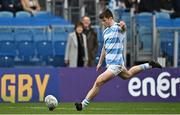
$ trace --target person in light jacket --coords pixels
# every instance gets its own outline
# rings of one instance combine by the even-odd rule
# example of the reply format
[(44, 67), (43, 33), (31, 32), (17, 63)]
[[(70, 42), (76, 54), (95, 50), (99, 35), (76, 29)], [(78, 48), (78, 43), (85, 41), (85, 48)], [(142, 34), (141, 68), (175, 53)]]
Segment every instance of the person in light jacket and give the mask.
[(69, 67), (82, 67), (87, 66), (88, 60), (88, 59), (87, 42), (85, 34), (83, 34), (83, 23), (81, 22), (77, 22), (75, 25), (75, 31), (69, 34), (67, 43), (66, 47), (65, 56), (65, 64)]

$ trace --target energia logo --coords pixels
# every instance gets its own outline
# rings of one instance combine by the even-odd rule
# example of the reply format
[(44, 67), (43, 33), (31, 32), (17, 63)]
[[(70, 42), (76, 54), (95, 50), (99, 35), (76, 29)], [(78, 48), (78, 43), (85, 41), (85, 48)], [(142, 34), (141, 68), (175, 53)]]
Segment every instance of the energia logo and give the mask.
[(157, 78), (157, 79), (151, 77), (147, 77), (142, 80), (138, 79), (140, 78), (135, 77), (130, 80), (128, 86), (128, 90), (130, 94), (131, 95), (135, 97), (141, 96), (157, 96), (157, 95), (162, 98), (167, 98), (171, 96), (177, 96), (177, 92), (180, 91), (180, 77), (175, 78), (171, 78), (171, 74), (167, 72), (162, 72)]

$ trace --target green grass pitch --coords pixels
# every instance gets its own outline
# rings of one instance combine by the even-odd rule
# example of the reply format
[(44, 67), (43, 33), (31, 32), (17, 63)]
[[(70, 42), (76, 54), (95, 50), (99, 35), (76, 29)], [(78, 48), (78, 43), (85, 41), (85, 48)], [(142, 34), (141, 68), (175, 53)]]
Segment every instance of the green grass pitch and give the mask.
[(0, 114), (180, 114), (180, 103), (149, 103), (137, 102), (129, 103), (131, 102), (121, 103), (117, 102), (117, 103), (102, 102), (102, 103), (93, 102), (83, 111), (80, 112), (75, 110), (74, 103), (59, 103), (58, 107), (53, 111), (49, 111), (45, 104), (43, 103), (0, 103)]

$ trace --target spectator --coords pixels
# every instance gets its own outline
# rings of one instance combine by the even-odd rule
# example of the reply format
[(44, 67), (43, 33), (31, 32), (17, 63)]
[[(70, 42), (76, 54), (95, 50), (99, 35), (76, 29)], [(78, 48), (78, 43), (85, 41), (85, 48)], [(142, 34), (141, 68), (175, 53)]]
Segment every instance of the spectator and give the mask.
[(171, 16), (171, 18), (175, 18), (180, 17), (180, 0), (172, 0), (173, 4), (174, 12)]
[(10, 11), (14, 13), (15, 12), (14, 5), (14, 1), (12, 0), (3, 0), (1, 1), (2, 7), (1, 7), (3, 11)]
[(89, 17), (88, 16), (84, 16), (82, 19), (82, 24), (83, 22), (84, 29), (83, 33), (86, 35), (87, 39), (88, 56), (88, 66), (90, 66), (90, 67), (95, 65), (95, 57), (98, 49), (98, 45), (97, 34), (93, 29), (92, 27), (91, 29), (91, 21)]
[(33, 14), (34, 14), (39, 11), (40, 11), (41, 8), (40, 7), (38, 0), (21, 0), (22, 5), (24, 10), (32, 13)]
[(22, 0), (14, 0), (15, 3), (14, 4), (15, 12), (20, 11), (24, 10), (23, 9), (23, 7), (21, 1)]
[(0, 0), (0, 11), (2, 11), (2, 0)]
[(135, 5), (139, 2), (136, 0), (124, 0), (124, 1), (126, 8), (127, 9), (131, 9), (129, 8), (135, 7)]
[(161, 12), (172, 13), (174, 12), (173, 5), (173, 4), (172, 0), (161, 0), (160, 2), (161, 6), (160, 10)]
[(119, 8), (125, 10), (126, 9), (125, 0), (117, 0), (117, 3), (116, 3)]
[(97, 34), (93, 29), (92, 27), (91, 29), (91, 21), (89, 17), (88, 16), (84, 16), (82, 19), (82, 22), (84, 26), (84, 29), (83, 33), (85, 34), (87, 38), (87, 42), (88, 56), (88, 66), (90, 66), (90, 67), (95, 65), (95, 57), (98, 49), (98, 45)]
[(112, 12), (114, 16), (115, 15), (116, 17), (120, 17), (118, 16), (122, 15), (122, 11), (123, 13), (126, 8), (125, 3), (125, 1), (123, 0), (110, 0), (108, 6), (108, 10), (109, 8)]
[(159, 0), (140, 0), (140, 2), (138, 6), (139, 12), (147, 12), (160, 11), (160, 6), (161, 8), (160, 4), (161, 5)]
[(69, 34), (66, 48), (65, 55), (65, 64), (70, 67), (80, 67), (87, 66), (88, 61), (88, 57), (87, 44), (86, 37), (83, 33), (83, 23), (81, 22), (79, 22), (75, 24), (75, 31)]
[(104, 0), (100, 0), (99, 3), (99, 14), (106, 10), (107, 8), (108, 2), (110, 1)]
[(10, 12), (16, 13), (18, 11), (24, 10), (22, 8), (21, 1), (19, 0), (0, 0), (0, 11), (12, 11)]

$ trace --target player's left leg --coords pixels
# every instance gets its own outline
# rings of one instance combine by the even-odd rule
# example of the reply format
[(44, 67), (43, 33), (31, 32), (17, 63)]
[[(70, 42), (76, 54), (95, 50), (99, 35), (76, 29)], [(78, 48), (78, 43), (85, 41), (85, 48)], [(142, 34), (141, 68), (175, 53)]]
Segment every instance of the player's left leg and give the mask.
[(131, 67), (128, 71), (125, 67), (122, 72), (117, 75), (124, 79), (128, 79), (137, 74), (145, 70), (152, 68), (162, 68), (162, 67), (159, 63), (154, 61), (150, 61), (149, 63), (146, 63), (138, 65)]
[(128, 79), (137, 74), (144, 70), (141, 66), (138, 65), (136, 66), (131, 67), (128, 71), (125, 67), (121, 72), (121, 73), (118, 74), (118, 76), (125, 80)]
[(93, 98), (99, 93), (101, 86), (110, 80), (114, 78), (114, 75), (111, 71), (107, 70), (105, 72), (100, 75), (99, 75), (90, 91), (88, 93), (85, 99), (80, 103), (75, 103), (76, 109), (79, 111), (81, 111), (84, 107), (88, 105)]

